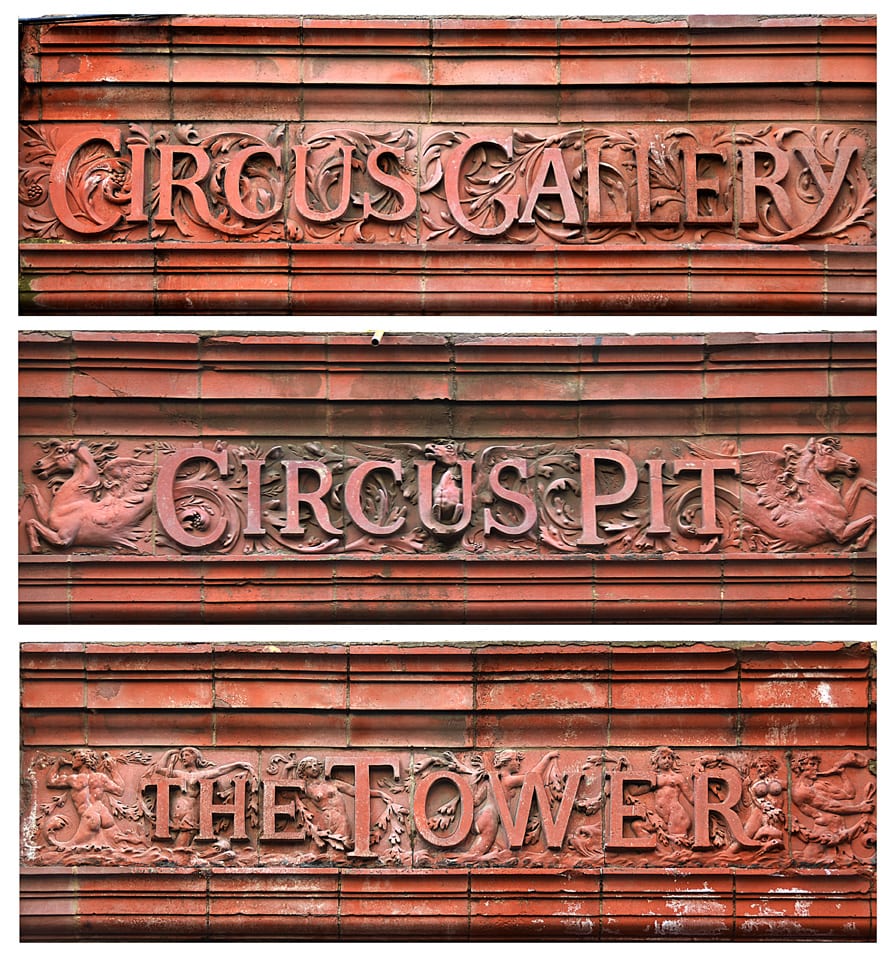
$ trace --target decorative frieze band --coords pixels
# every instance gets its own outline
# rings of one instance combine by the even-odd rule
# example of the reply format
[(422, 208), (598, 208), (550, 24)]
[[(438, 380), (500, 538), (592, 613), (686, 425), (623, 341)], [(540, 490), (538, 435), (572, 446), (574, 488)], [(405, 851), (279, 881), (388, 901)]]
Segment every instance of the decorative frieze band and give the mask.
[(716, 125), (612, 124), (561, 129), (536, 127), (327, 127), (320, 124), (242, 124), (237, 128), (185, 122), (176, 124), (32, 124), (21, 128), (19, 189), (22, 239), (149, 242), (277, 241), (337, 244), (397, 244), (502, 243), (518, 245), (688, 244), (692, 245), (817, 244), (872, 245), (875, 231), (875, 192), (867, 157), (875, 150), (869, 130), (833, 123)]
[(597, 553), (636, 556), (720, 553), (740, 554), (854, 551), (869, 550), (876, 528), (874, 480), (866, 477), (847, 437), (800, 437), (767, 449), (731, 440), (646, 438), (514, 443), (443, 439), (424, 441), (243, 440), (188, 444), (157, 440), (136, 444), (107, 439), (48, 439), (33, 442), (35, 456), (23, 471), (38, 481), (25, 484), (21, 520), (31, 553), (260, 554), (512, 554), (519, 555)]
[(24, 763), (31, 794), (23, 840), (26, 863), (40, 865), (293, 867), (303, 865), (596, 868), (607, 866), (694, 866), (784, 868), (797, 864), (857, 869), (874, 861), (877, 829), (873, 754), (854, 750), (725, 750), (717, 752), (661, 746), (651, 750), (426, 750), (336, 751), (305, 746), (279, 750), (209, 750), (177, 745), (166, 750), (85, 748), (29, 751)]

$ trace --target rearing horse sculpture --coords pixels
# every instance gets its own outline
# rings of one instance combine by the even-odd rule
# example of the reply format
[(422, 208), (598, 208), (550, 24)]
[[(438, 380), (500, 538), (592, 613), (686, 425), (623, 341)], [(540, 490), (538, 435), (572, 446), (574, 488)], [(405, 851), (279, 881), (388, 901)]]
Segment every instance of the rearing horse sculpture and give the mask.
[[(861, 468), (858, 460), (842, 451), (840, 439), (833, 437), (809, 438), (804, 447), (786, 443), (783, 453), (768, 451), (741, 453), (740, 460), (741, 497), (739, 507), (743, 518), (771, 538), (771, 549), (778, 551), (808, 549), (830, 541), (859, 551), (864, 548), (876, 530), (877, 517), (873, 514), (851, 519), (861, 490), (876, 493), (876, 484), (859, 477), (844, 491), (830, 479), (835, 476), (854, 477)], [(714, 457), (718, 455), (688, 444), (697, 455)]]
[(40, 444), (45, 454), (33, 467), (33, 471), (40, 479), (50, 481), (55, 488), (51, 499), (47, 500), (41, 490), (31, 483), (25, 491), (34, 504), (36, 516), (24, 522), (32, 552), (39, 552), (41, 538), (52, 546), (65, 549), (80, 546), (134, 548), (137, 524), (150, 513), (153, 500), (151, 485), (154, 478), (154, 467), (137, 459), (109, 456), (99, 465), (87, 444), (80, 440), (68, 441), (54, 439)]

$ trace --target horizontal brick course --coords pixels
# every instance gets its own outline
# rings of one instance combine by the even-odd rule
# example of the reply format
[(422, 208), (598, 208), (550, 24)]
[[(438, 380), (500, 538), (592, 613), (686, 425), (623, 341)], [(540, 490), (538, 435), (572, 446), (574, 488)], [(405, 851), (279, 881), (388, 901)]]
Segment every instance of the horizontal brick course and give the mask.
[[(418, 153), (432, 130), (553, 134), (558, 127), (638, 126), (666, 132), (681, 125), (729, 128), (728, 137), (757, 134), (760, 127), (811, 129), (838, 124), (866, 135), (857, 203), (867, 209), (848, 230), (830, 228), (802, 242), (769, 250), (737, 226), (734, 253), (724, 261), (715, 251), (731, 236), (693, 231), (671, 237), (649, 231), (645, 247), (622, 248), (640, 227), (606, 241), (594, 224), (587, 226), (587, 250), (540, 230), (535, 241), (488, 242), (426, 242), (421, 205), (400, 243), (378, 223), (380, 254), (346, 224), (332, 249), (308, 236), (299, 239), (276, 217), (258, 250), (247, 237), (181, 222), (136, 224), (124, 243), (90, 242), (60, 226), (67, 244), (45, 243), (48, 207), (41, 200), (19, 243), (22, 313), (254, 314), (377, 313), (748, 313), (873, 314), (875, 307), (875, 248), (871, 230), (875, 168), (875, 17), (761, 17), (749, 15), (635, 19), (563, 17), (516, 18), (158, 17), (23, 21), (20, 121), (54, 142), (86, 123), (117, 125), (129, 137), (127, 123), (176, 145), (175, 124), (196, 125), (206, 135), (229, 128), (242, 134), (278, 127), (287, 141), (306, 129), (409, 130)], [(24, 225), (39, 188), (40, 161), (25, 175)], [(200, 250), (207, 235), (217, 240), (208, 252)]]
[[(601, 764), (642, 777), (642, 765), (658, 743), (673, 743), (682, 764), (714, 764), (712, 757), (774, 757), (790, 792), (796, 756), (809, 752), (850, 765), (864, 780), (872, 735), (874, 650), (861, 642), (597, 643), (592, 642), (317, 644), (310, 643), (102, 644), (24, 644), (22, 657), (25, 810), (47, 769), (41, 755), (70, 755), (77, 748), (138, 750), (137, 760), (188, 742), (218, 762), (227, 757), (252, 758), (252, 768), (263, 771), (271, 758), (298, 741), (338, 762), (343, 753), (432, 757), (441, 749), (495, 751), (511, 746), (533, 756), (554, 749), (566, 764), (586, 757), (584, 797), (594, 791), (593, 763)], [(708, 853), (693, 852), (694, 862), (639, 867), (619, 849), (563, 869), (502, 862), (441, 867), (422, 861), (400, 867), (359, 863), (289, 865), (275, 849), (262, 864), (210, 863), (201, 871), (173, 863), (126, 867), (102, 864), (102, 852), (78, 867), (42, 863), (49, 849), (38, 842), (22, 863), (22, 934), (25, 940), (240, 939), (250, 936), (270, 940), (442, 939), (673, 940), (867, 940), (875, 935), (875, 882), (871, 864), (765, 865), (739, 851), (730, 866), (698, 864)], [(143, 676), (147, 695), (141, 705), (89, 698), (99, 685), (124, 689), (132, 676)], [(350, 692), (347, 706), (317, 696), (323, 680)], [(255, 677), (273, 681), (269, 699), (253, 696)], [(209, 680), (204, 695), (181, 680), (195, 674)], [(569, 847), (587, 842), (592, 830), (573, 833)], [(822, 697), (801, 696), (813, 684), (824, 684)], [(83, 691), (80, 704), (62, 705), (78, 687)], [(378, 684), (387, 695), (370, 697), (362, 691)]]

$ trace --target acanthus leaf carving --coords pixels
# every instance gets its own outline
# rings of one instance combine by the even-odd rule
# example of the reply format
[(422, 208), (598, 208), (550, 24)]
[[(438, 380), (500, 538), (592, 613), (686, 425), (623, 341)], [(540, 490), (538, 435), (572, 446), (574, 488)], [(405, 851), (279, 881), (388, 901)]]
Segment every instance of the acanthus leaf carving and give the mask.
[[(265, 554), (420, 553), (598, 553), (612, 555), (857, 551), (869, 548), (877, 526), (876, 514), (865, 512), (876, 487), (841, 438), (825, 436), (784, 444), (782, 450), (748, 450), (733, 441), (706, 442), (625, 440), (499, 444), (455, 440), (326, 443), (317, 440), (231, 443), (222, 440), (184, 448), (160, 440), (136, 446), (132, 458), (119, 454), (117, 441), (38, 440), (44, 455), (29, 467), (41, 482), (25, 485), (21, 521), (31, 551), (119, 550)], [(154, 509), (158, 524), (147, 522)]]
[(183, 122), (146, 128), (136, 124), (27, 125), (21, 131), (19, 187), (23, 236), (31, 239), (226, 242), (279, 240), (293, 243), (587, 245), (620, 243), (871, 244), (875, 233), (875, 192), (865, 160), (873, 148), (866, 131), (838, 125), (766, 126), (757, 130), (652, 124), (529, 130), (509, 127), (418, 130), (407, 127), (381, 131), (269, 123), (240, 131)]
[(82, 747), (61, 753), (34, 751), (26, 762), (32, 805), (23, 836), (25, 857), (36, 865), (174, 864), (187, 867), (314, 865), (485, 868), (722, 867), (765, 869), (807, 865), (863, 870), (874, 860), (877, 830), (874, 758), (867, 752), (852, 749), (830, 758), (827, 752), (734, 750), (708, 754), (664, 745), (627, 751), (543, 750), (528, 754), (515, 749), (350, 754), (304, 748), (287, 751), (215, 751), (212, 758), (196, 747), (175, 747), (153, 754), (137, 748), (112, 751)]

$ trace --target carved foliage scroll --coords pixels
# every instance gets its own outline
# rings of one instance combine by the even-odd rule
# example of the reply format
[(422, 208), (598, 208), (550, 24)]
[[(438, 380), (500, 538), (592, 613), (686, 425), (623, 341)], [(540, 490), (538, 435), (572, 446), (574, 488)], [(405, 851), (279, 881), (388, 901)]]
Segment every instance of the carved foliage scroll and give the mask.
[(21, 129), (19, 186), (21, 237), (34, 240), (208, 241), (289, 241), (298, 243), (401, 244), (487, 243), (600, 245), (609, 243), (872, 244), (876, 222), (870, 136), (866, 131), (834, 124), (718, 127), (710, 126), (620, 125), (563, 129), (473, 128), (363, 128), (249, 124), (235, 130), (185, 122), (167, 126), (97, 124), (29, 125)]
[(796, 865), (865, 869), (874, 860), (877, 828), (874, 757), (862, 751), (734, 750), (711, 752), (661, 746), (646, 750), (455, 750), (339, 752), (312, 748), (220, 751), (181, 746), (163, 750), (85, 748), (31, 751), (25, 758), (24, 776), (30, 787), (30, 805), (23, 831), (23, 859), (35, 865), (297, 866), (315, 864), (348, 866), (586, 868), (621, 866), (780, 868)]
[(729, 440), (605, 440), (505, 443), (447, 439), (369, 443), (304, 440), (217, 442), (192, 446), (156, 441), (124, 449), (118, 441), (50, 438), (39, 442), (22, 469), (35, 480), (25, 483), (21, 507), (23, 548), (33, 553), (99, 552), (249, 554), (431, 553), (544, 555), (590, 553), (639, 556), (662, 554), (829, 552), (871, 550), (876, 527), (875, 485), (860, 462), (872, 450), (864, 445), (854, 457), (850, 442), (837, 437), (808, 437), (763, 450)]

